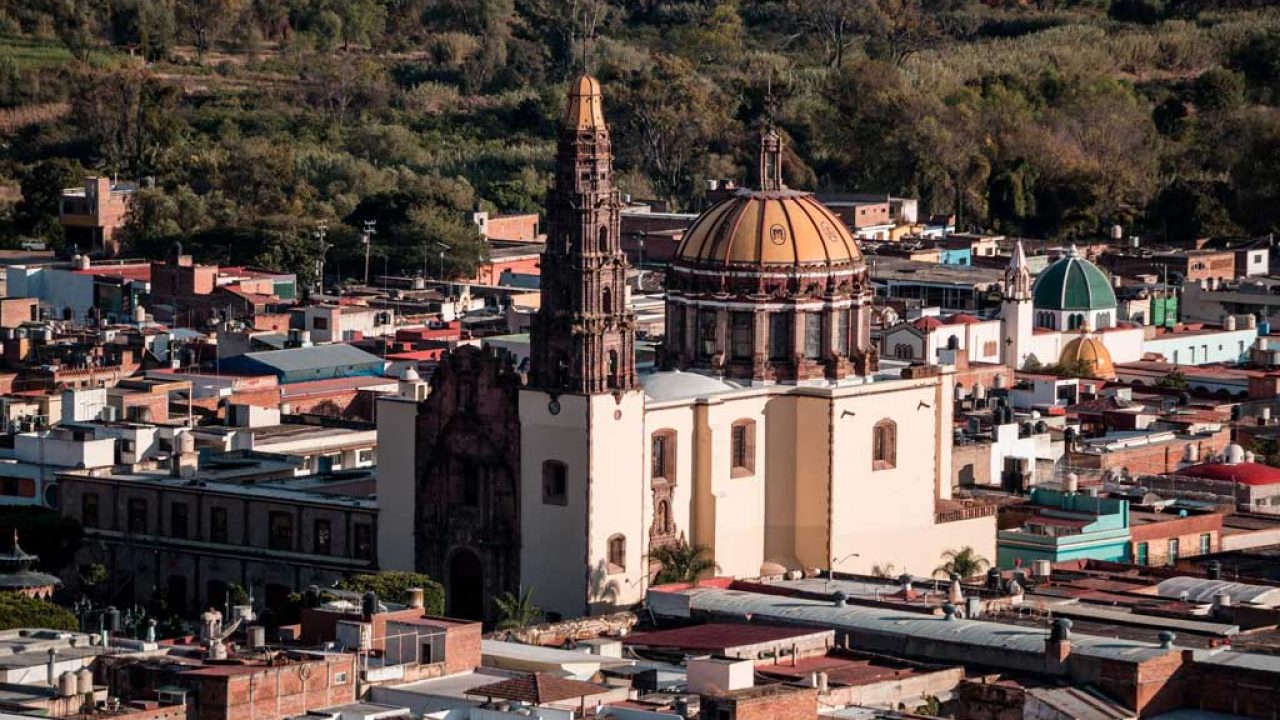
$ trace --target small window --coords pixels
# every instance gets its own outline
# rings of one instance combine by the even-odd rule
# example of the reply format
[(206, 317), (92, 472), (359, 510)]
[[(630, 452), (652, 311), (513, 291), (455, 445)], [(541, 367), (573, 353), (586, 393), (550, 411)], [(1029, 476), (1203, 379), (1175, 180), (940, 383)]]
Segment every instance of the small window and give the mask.
[(1199, 550), (1201, 555), (1212, 553), (1212, 535), (1209, 533), (1202, 533), (1199, 538)]
[(130, 498), (127, 503), (127, 528), (130, 533), (134, 533), (147, 534), (149, 525), (148, 518), (148, 503), (145, 499), (137, 498)]
[(358, 560), (371, 560), (373, 557), (373, 541), (372, 526), (367, 523), (356, 523), (353, 528), (354, 532), (354, 557)]
[(175, 502), (171, 507), (170, 530), (170, 535), (175, 538), (184, 539), (188, 538), (188, 517), (189, 509), (187, 503), (179, 503)]
[(755, 422), (748, 420), (741, 420), (734, 423), (731, 427), (731, 475), (735, 477), (749, 475), (754, 472), (755, 448)]
[(313, 320), (313, 330), (328, 330), (329, 328), (328, 319), (323, 317), (315, 317)]
[(1147, 542), (1141, 542), (1137, 544), (1135, 561), (1137, 565), (1147, 565), (1149, 562), (1149, 546)]
[(675, 432), (668, 430), (654, 432), (651, 439), (651, 479), (675, 480)]
[(615, 534), (608, 539), (608, 557), (609, 573), (614, 574), (624, 572), (626, 567), (626, 543), (625, 536), (619, 534)]
[(613, 308), (612, 291), (607, 286), (602, 291), (601, 298), (602, 313), (606, 315), (612, 314)]
[(81, 505), (81, 524), (85, 527), (95, 528), (99, 526), (99, 498), (97, 494), (92, 492), (83, 494)]
[(287, 551), (293, 549), (293, 518), (292, 513), (275, 511), (269, 513), (269, 535), (268, 540), (270, 549)]
[(334, 675), (334, 684), (340, 685), (346, 683), (349, 675), (345, 672), (336, 672)]
[(217, 543), (226, 543), (228, 540), (228, 514), (226, 508), (219, 507), (215, 507), (211, 509), (210, 518), (210, 541)]
[(313, 552), (318, 555), (330, 555), (332, 550), (332, 533), (330, 521), (326, 519), (316, 519), (314, 525)]
[(542, 476), (543, 504), (567, 506), (567, 468), (564, 463), (552, 460), (543, 462)]
[(896, 423), (889, 419), (885, 419), (878, 422), (873, 428), (873, 470), (878, 470), (896, 467)]
[(1168, 551), (1167, 564), (1172, 566), (1177, 563), (1179, 556), (1179, 547), (1180, 543), (1178, 538), (1173, 538), (1168, 540)]

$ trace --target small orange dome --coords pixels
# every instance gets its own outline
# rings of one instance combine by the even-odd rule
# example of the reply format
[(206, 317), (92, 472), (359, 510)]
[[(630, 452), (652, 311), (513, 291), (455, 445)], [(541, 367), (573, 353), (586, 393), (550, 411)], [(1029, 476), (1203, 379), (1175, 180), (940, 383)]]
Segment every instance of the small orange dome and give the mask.
[(605, 125), (602, 106), (602, 91), (600, 82), (592, 76), (584, 74), (577, 78), (571, 83), (568, 94), (566, 110), (564, 121), (565, 127), (601, 127)]
[(842, 221), (809, 193), (783, 189), (767, 191), (741, 191), (713, 206), (697, 218), (684, 235), (677, 250), (677, 258), (684, 262), (701, 265), (816, 265), (829, 266), (862, 265), (862, 254), (855, 240)]
[(1104, 379), (1114, 379), (1116, 374), (1111, 355), (1102, 341), (1091, 335), (1084, 334), (1072, 340), (1063, 348), (1059, 362), (1063, 366), (1079, 363), (1083, 363), (1092, 377)]

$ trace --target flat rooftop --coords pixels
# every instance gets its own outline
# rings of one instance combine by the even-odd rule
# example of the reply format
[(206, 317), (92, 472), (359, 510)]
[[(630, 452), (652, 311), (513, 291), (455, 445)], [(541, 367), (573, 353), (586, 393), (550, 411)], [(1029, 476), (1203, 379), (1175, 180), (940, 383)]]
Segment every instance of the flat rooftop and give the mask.
[(695, 626), (630, 634), (624, 640), (625, 645), (652, 648), (666, 648), (710, 652), (722, 651), (745, 646), (780, 643), (806, 637), (820, 637), (830, 634), (831, 630), (776, 626), (709, 623)]

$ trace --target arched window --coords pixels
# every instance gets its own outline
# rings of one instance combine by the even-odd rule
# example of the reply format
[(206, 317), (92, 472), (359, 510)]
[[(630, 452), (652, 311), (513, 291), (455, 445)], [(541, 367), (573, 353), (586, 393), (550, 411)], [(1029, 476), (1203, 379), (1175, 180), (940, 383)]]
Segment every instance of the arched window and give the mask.
[(613, 313), (612, 293), (609, 287), (605, 287), (602, 291), (601, 300), (602, 312), (607, 315)]
[(1055, 314), (1050, 313), (1046, 316), (1048, 321), (1046, 326), (1052, 330), (1057, 330), (1057, 318)]
[(744, 419), (733, 423), (731, 427), (731, 476), (738, 477), (753, 474), (755, 459), (755, 421)]
[(896, 423), (886, 418), (876, 423), (873, 428), (873, 470), (888, 469), (896, 466)]
[(554, 460), (546, 460), (542, 466), (542, 491), (544, 504), (567, 506), (567, 466), (562, 462)]
[(600, 227), (598, 235), (598, 243), (599, 253), (606, 254), (610, 252), (609, 243), (609, 232), (607, 227)]
[(1108, 311), (1097, 315), (1096, 328), (1094, 329), (1103, 329), (1112, 327), (1111, 315)]
[(610, 350), (608, 354), (607, 385), (610, 389), (615, 389), (620, 388), (618, 354), (616, 350)]
[(608, 547), (607, 545), (609, 573), (614, 574), (624, 572), (626, 568), (626, 540), (624, 535), (620, 534), (615, 534), (608, 539)]
[(1084, 315), (1081, 313), (1074, 313), (1069, 316), (1068, 325), (1068, 330), (1075, 330), (1081, 328), (1084, 323)]
[(662, 479), (673, 483), (676, 478), (676, 436), (673, 430), (661, 430), (651, 434), (651, 479), (657, 480)]
[(662, 500), (657, 504), (656, 513), (656, 522), (659, 532), (664, 535), (670, 534), (673, 529), (673, 524), (669, 504), (666, 500)]
[(912, 345), (905, 343), (899, 343), (895, 345), (894, 354), (896, 358), (901, 359), (910, 360), (914, 358), (914, 351)]

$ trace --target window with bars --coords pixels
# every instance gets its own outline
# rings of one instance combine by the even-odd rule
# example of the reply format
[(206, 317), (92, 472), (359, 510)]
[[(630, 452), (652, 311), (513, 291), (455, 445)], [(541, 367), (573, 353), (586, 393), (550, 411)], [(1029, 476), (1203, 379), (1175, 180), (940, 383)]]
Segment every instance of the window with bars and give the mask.
[(735, 476), (747, 475), (754, 472), (754, 439), (755, 422), (750, 420), (741, 420), (734, 423), (731, 427), (731, 474)]

